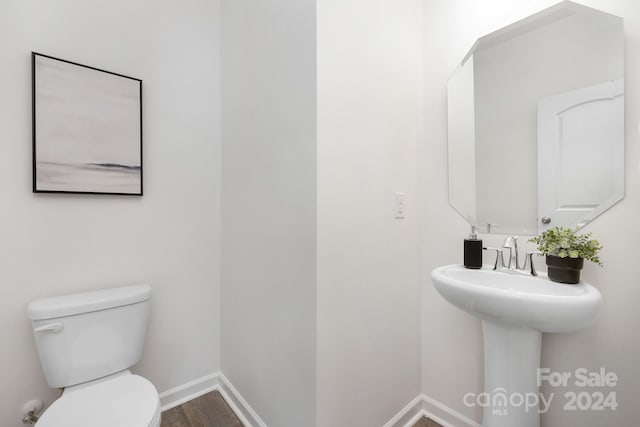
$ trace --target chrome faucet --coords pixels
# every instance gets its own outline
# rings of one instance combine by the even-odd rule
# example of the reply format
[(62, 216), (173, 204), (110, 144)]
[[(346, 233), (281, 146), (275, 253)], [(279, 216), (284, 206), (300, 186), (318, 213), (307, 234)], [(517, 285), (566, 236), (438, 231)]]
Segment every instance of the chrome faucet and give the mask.
[[(519, 258), (518, 246), (517, 244), (518, 236), (509, 236), (504, 239), (503, 248), (509, 250), (509, 255), (507, 268), (516, 270), (520, 269)], [(513, 261), (515, 257), (515, 262)]]
[(533, 252), (527, 252), (525, 256), (525, 263), (523, 267), (523, 270), (527, 270), (527, 263), (530, 266), (529, 271), (532, 276), (537, 276), (537, 274), (533, 261), (533, 255), (540, 255), (540, 252), (536, 251), (531, 251)]
[[(535, 251), (526, 253), (524, 265), (521, 267), (519, 260), (519, 255), (517, 241), (519, 236), (507, 236), (503, 243), (503, 249), (490, 247), (484, 247), (483, 250), (489, 250), (496, 251), (496, 257), (493, 270), (497, 270), (499, 266), (505, 268), (512, 270), (528, 270), (531, 275), (538, 276), (533, 262), (533, 256), (540, 253)], [(504, 250), (509, 249), (509, 255), (508, 262), (505, 264)]]

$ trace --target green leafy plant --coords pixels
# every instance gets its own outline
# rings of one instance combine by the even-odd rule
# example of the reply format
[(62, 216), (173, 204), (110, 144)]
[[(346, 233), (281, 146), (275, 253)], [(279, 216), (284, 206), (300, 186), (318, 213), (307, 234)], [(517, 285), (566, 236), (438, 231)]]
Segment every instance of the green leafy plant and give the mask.
[(597, 240), (591, 238), (592, 233), (582, 234), (577, 234), (578, 228), (574, 229), (563, 227), (556, 227), (543, 232), (538, 236), (529, 239), (529, 242), (537, 243), (537, 250), (544, 255), (550, 255), (562, 258), (582, 258), (593, 262), (602, 266), (598, 254), (602, 246)]

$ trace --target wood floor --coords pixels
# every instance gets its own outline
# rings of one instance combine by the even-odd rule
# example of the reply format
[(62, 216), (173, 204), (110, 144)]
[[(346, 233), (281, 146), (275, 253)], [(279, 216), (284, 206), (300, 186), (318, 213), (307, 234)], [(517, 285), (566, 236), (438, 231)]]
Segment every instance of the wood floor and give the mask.
[(238, 419), (219, 393), (220, 392), (214, 391), (162, 413), (161, 427), (243, 427), (242, 422)]
[[(219, 393), (220, 392), (214, 391), (198, 398), (162, 413), (162, 418), (161, 427), (243, 427), (242, 422), (238, 419)], [(422, 418), (412, 427), (443, 427), (429, 419)]]
[(420, 419), (417, 423), (412, 426), (414, 427), (442, 427), (441, 425), (425, 417), (425, 418)]

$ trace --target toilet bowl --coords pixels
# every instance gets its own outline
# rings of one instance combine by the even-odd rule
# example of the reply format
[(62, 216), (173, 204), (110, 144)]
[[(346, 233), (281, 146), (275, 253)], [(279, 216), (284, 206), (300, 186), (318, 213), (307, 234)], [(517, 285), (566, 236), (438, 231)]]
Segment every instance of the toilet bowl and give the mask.
[(42, 367), (48, 383), (53, 388), (64, 388), (63, 395), (51, 404), (36, 423), (36, 427), (159, 427), (161, 420), (160, 403), (157, 391), (151, 382), (141, 376), (132, 374), (128, 369), (140, 360), (149, 312), (151, 290), (149, 285), (130, 286), (36, 300), (29, 304), (28, 311)]
[(161, 418), (158, 395), (153, 385), (143, 377), (127, 373), (108, 377), (88, 385), (82, 385), (65, 389), (63, 395), (52, 404), (40, 418), (35, 426), (40, 427), (159, 427)]

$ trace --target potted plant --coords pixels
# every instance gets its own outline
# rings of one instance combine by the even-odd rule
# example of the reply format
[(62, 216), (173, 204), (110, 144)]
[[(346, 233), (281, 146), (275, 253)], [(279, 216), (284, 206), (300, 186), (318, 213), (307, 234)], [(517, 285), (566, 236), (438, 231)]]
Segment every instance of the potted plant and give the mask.
[(580, 278), (580, 273), (585, 259), (602, 266), (598, 254), (599, 250), (603, 248), (598, 241), (591, 238), (592, 233), (582, 234), (577, 234), (578, 228), (574, 229), (563, 227), (556, 227), (545, 231), (528, 241), (537, 243), (537, 249), (541, 255), (546, 255), (546, 263), (548, 267), (548, 276), (550, 280), (562, 283), (575, 284), (579, 282)]

